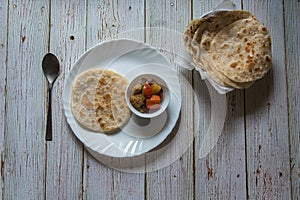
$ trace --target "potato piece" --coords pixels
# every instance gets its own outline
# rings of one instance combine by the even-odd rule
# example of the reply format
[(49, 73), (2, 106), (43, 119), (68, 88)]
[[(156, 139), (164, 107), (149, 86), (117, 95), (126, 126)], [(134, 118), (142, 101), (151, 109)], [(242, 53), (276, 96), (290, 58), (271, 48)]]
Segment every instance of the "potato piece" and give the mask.
[(138, 95), (132, 95), (130, 98), (130, 102), (133, 106), (134, 107), (138, 110), (143, 106), (145, 101), (145, 97), (141, 94), (136, 94)]
[(156, 95), (157, 94), (161, 91), (161, 86), (155, 83), (153, 83), (152, 86), (152, 94)]

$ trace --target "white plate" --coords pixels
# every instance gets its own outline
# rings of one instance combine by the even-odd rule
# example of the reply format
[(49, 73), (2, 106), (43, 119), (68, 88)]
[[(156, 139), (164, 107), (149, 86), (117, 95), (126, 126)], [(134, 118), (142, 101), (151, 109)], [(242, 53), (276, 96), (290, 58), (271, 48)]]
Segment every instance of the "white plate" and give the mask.
[[(181, 93), (178, 76), (172, 65), (156, 50), (149, 46), (141, 42), (125, 39), (119, 39), (104, 42), (92, 48), (83, 54), (80, 58), (74, 65), (65, 81), (63, 95), (63, 102), (65, 115), (70, 126), (77, 138), (86, 146), (97, 153), (115, 157), (129, 157), (139, 155), (147, 152), (160, 144), (167, 137), (174, 127), (178, 119), (181, 107)], [(72, 82), (79, 73), (92, 68), (109, 68), (125, 76), (129, 81), (134, 77), (139, 74), (147, 72), (162, 74), (169, 84), (171, 96), (170, 103), (167, 109), (163, 114), (156, 118), (152, 119), (148, 125), (142, 126), (132, 117), (126, 125), (118, 132), (112, 135), (108, 135), (101, 133), (96, 133), (83, 128), (77, 123), (72, 114), (70, 104)]]

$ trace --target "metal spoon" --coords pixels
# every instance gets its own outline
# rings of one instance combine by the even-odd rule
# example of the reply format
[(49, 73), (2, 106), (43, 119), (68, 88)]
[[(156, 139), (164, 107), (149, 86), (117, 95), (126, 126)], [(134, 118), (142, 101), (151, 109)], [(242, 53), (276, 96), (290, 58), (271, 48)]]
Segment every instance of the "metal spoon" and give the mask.
[(46, 136), (46, 141), (52, 141), (52, 118), (51, 103), (51, 99), (52, 87), (54, 83), (60, 72), (60, 65), (58, 60), (56, 56), (51, 53), (47, 53), (44, 57), (42, 62), (42, 66), (44, 74), (48, 82), (48, 112), (47, 117)]

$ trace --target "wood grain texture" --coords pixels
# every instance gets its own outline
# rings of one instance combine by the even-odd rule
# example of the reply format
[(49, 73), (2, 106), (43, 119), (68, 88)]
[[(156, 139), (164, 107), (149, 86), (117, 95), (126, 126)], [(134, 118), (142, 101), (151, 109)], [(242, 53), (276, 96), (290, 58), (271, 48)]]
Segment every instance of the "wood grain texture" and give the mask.
[(44, 110), (43, 99), (45, 80), (42, 72), (41, 61), (44, 52), (46, 52), (48, 39), (47, 35), (48, 31), (48, 12), (49, 10), (47, 2), (39, 1), (30, 2), (18, 1), (9, 2), (8, 36), (7, 57), (7, 74), (6, 113), (7, 115), (5, 135), (5, 161), (1, 164), (4, 168), (4, 190), (3, 199), (42, 199), (44, 196), (44, 182), (45, 150), (45, 142)]
[[(194, 195), (193, 162), (194, 162), (193, 158), (194, 154), (193, 149), (193, 144), (186, 152), (179, 156), (179, 158), (168, 166), (157, 171), (146, 173), (146, 199), (193, 199)], [(193, 105), (193, 90), (188, 89), (189, 86), (186, 84), (192, 83), (192, 72), (187, 70), (177, 69), (180, 71), (180, 75), (179, 79), (182, 87), (181, 89), (182, 93), (181, 94), (183, 99), (181, 107), (180, 122), (181, 130), (186, 134), (193, 136), (193, 114), (191, 105)], [(168, 159), (167, 155), (156, 155), (162, 157), (167, 160)], [(183, 134), (181, 133), (176, 133), (177, 129), (176, 129), (170, 134)], [(171, 63), (173, 63), (173, 56), (170, 56)], [(177, 145), (180, 146), (180, 141), (177, 141)], [(163, 143), (168, 144), (168, 139)]]
[(294, 1), (284, 0), (285, 22), (286, 54), (286, 61), (288, 90), (289, 120), (290, 152), (291, 156), (290, 160), (291, 164), (292, 199), (300, 198), (300, 116), (299, 112), (300, 104), (300, 89), (299, 91), (300, 85), (299, 77), (300, 71), (300, 32), (295, 30), (300, 30), (300, 19), (299, 15), (300, 11), (300, 2)]
[[(110, 38), (117, 34), (136, 28), (140, 28), (144, 26), (144, 1), (142, 0), (135, 1), (131, 0), (121, 1), (115, 1), (103, 0), (101, 1), (88, 1), (87, 14), (87, 48), (90, 48), (98, 43)], [(90, 154), (86, 153), (84, 155), (84, 199), (99, 199), (100, 196), (103, 199), (144, 199), (144, 174), (133, 174), (121, 172), (107, 167), (97, 161)], [(137, 34), (131, 35), (124, 34), (124, 36), (135, 39), (139, 39), (143, 41), (143, 31), (142, 34)]]
[[(146, 6), (146, 27), (157, 27), (159, 31), (151, 31), (153, 30), (146, 31), (146, 42), (155, 46), (165, 46), (167, 50), (171, 50), (171, 52), (176, 52), (175, 49), (178, 44), (177, 38), (173, 38), (168, 33), (168, 29), (182, 33), (190, 19), (191, 11), (191, 2), (178, 0), (174, 1), (152, 1), (148, 0)], [(186, 152), (180, 158), (169, 166), (155, 172), (147, 173), (146, 178), (146, 199), (194, 199), (193, 172), (193, 148), (191, 148)], [(185, 100), (182, 101), (181, 126), (186, 126), (188, 131), (188, 127), (193, 124), (193, 113), (191, 112), (193, 104), (193, 93), (185, 88), (188, 85), (182, 84), (182, 96)], [(181, 69), (180, 72), (183, 78), (192, 83), (192, 71), (185, 70)], [(174, 54), (173, 56), (167, 53), (166, 55), (170, 59), (171, 63), (174, 63)], [(187, 134), (193, 134), (193, 126)]]
[[(206, 158), (198, 159), (199, 148), (210, 119), (209, 94), (206, 86), (196, 71), (191, 72), (176, 66), (183, 76), (193, 85), (198, 97), (194, 99), (187, 90), (183, 90), (183, 97), (188, 103), (183, 106), (183, 111), (193, 108), (196, 100), (200, 105), (200, 129), (198, 134), (195, 125), (196, 111), (182, 114), (183, 122), (190, 132), (196, 134), (195, 142), (191, 148), (175, 162), (163, 169), (145, 174), (135, 174), (120, 172), (105, 166), (96, 160), (84, 149), (82, 144), (74, 135), (67, 125), (63, 111), (62, 101), (63, 83), (72, 66), (85, 50), (121, 32), (147, 26), (158, 27), (159, 32), (132, 32), (122, 35), (130, 38), (144, 40), (154, 45), (163, 43), (171, 49), (179, 45), (171, 39), (163, 40), (161, 36), (170, 29), (182, 32), (191, 18), (198, 18), (223, 0), (173, 0), (162, 1), (142, 0), (91, 0), (79, 1), (69, 0), (21, 1), (0, 0), (0, 182), (0, 199), (192, 199), (300, 199), (300, 116), (299, 112), (300, 36), (300, 5), (299, 0), (240, 0), (235, 0), (237, 7), (252, 11), (269, 29), (272, 37), (273, 67), (268, 75), (245, 91), (235, 91), (228, 94), (228, 113), (224, 130), (216, 146)], [(43, 75), (41, 65), (43, 56), (48, 50), (58, 56), (62, 69), (53, 91), (53, 142), (45, 142), (47, 99), (46, 80)], [(172, 63), (176, 60), (173, 55), (163, 52)]]
[(6, 73), (7, 66), (6, 64), (6, 60), (7, 52), (6, 54), (7, 46), (7, 25), (8, 7), (8, 3), (7, 1), (3, 1), (1, 2), (0, 3), (0, 198), (4, 199), (3, 198), (4, 190), (4, 171), (5, 149), (5, 138), (6, 116)]
[[(245, 139), (244, 128), (244, 92), (236, 90), (226, 95), (228, 103), (227, 108), (227, 116), (223, 131), (218, 142), (214, 148), (206, 158), (200, 159), (196, 158), (195, 187), (197, 192), (195, 197), (198, 199), (243, 199), (247, 198), (246, 176), (247, 178), (246, 169)], [(222, 1), (193, 1), (193, 18), (195, 19), (208, 12)], [(207, 86), (199, 80), (200, 78), (196, 71), (194, 75), (195, 84), (195, 90), (199, 93), (200, 101), (200, 105), (206, 104), (210, 99), (207, 89)], [(210, 108), (202, 107), (200, 113), (204, 113), (200, 125), (202, 132), (206, 132), (210, 117)], [(195, 152), (198, 156), (202, 137), (196, 138)], [(241, 1), (234, 1), (238, 9), (241, 8)]]
[(81, 199), (83, 194), (82, 189), (83, 182), (82, 177), (83, 148), (81, 143), (76, 139), (66, 122), (63, 110), (62, 96), (64, 81), (69, 71), (74, 63), (85, 50), (86, 24), (86, 1), (68, 1), (53, 0), (51, 3), (51, 15), (50, 44), (49, 42), (50, 51), (57, 55), (61, 65), (61, 73), (53, 88), (52, 100), (53, 134), (53, 141), (47, 142), (46, 189), (46, 199)]
[(244, 1), (244, 9), (248, 10), (256, 15), (258, 19), (268, 27), (271, 35), (272, 45), (272, 68), (266, 77), (256, 83), (246, 91), (245, 96), (247, 156), (248, 164), (248, 187), (250, 199), (291, 199), (290, 172), (289, 135), (287, 101), (286, 72), (285, 63), (284, 38), (283, 6), (282, 1)]

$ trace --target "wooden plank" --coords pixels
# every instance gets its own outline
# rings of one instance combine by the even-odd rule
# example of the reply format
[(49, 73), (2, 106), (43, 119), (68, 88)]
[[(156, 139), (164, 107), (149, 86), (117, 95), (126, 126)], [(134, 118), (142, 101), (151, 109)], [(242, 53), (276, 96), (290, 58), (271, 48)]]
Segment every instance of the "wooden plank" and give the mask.
[[(135, 0), (117, 1), (102, 0), (100, 1), (88, 1), (87, 14), (87, 48), (90, 48), (100, 42), (110, 38), (116, 34), (136, 28), (140, 28), (144, 26), (144, 0), (133, 1)], [(109, 168), (100, 163), (89, 154), (85, 152), (84, 157), (84, 199), (99, 199), (99, 197), (106, 199), (144, 199), (144, 174), (134, 174), (121, 172)], [(136, 38), (132, 36), (124, 34), (124, 36), (132, 37), (135, 39), (140, 39), (143, 41), (144, 34), (138, 35), (134, 34)]]
[(272, 59), (273, 64), (272, 68), (266, 77), (256, 83), (245, 92), (246, 129), (248, 180), (249, 199), (291, 199), (290, 170), (290, 165), (288, 121), (287, 98), (286, 73), (285, 64), (283, 6), (282, 1), (258, 1), (244, 1), (244, 8), (255, 14), (259, 20), (265, 24), (269, 29), (272, 41)]
[(7, 67), (6, 63), (7, 49), (7, 27), (8, 5), (8, 1), (4, 1), (0, 3), (0, 22), (1, 20), (0, 27), (0, 198), (2, 197), (3, 200), (4, 182), (4, 168), (5, 150), (5, 146), (4, 148), (5, 142), (6, 110), (5, 111), (6, 103), (6, 71)]
[[(191, 13), (191, 2), (177, 0), (175, 1), (155, 1), (146, 1), (146, 27), (156, 27), (160, 31), (147, 29), (146, 32), (146, 42), (155, 46), (162, 46), (161, 43), (163, 43), (167, 50), (170, 50), (174, 52), (177, 44), (177, 38), (173, 38), (169, 33), (170, 30), (175, 32), (178, 31), (182, 33), (190, 19)], [(170, 165), (160, 170), (148, 173), (146, 176), (146, 197), (150, 199), (194, 199), (193, 168), (193, 148), (191, 148), (185, 153), (179, 159)], [(185, 88), (182, 88), (182, 98), (184, 98), (181, 110), (181, 125), (188, 127), (193, 124), (193, 112), (187, 112), (192, 110), (193, 102), (193, 94)], [(192, 84), (192, 71), (182, 69), (180, 71), (183, 76)], [(172, 63), (174, 61), (175, 57), (167, 53), (166, 54)], [(193, 134), (192, 129), (189, 134)], [(166, 40), (166, 35), (169, 40)], [(183, 84), (184, 87), (188, 86)]]
[(86, 1), (69, 1), (51, 0), (51, 16), (50, 20), (51, 24), (50, 39), (50, 51), (57, 55), (61, 65), (61, 73), (54, 86), (52, 98), (53, 136), (53, 141), (47, 142), (46, 189), (46, 199), (81, 199), (83, 194), (82, 189), (83, 182), (82, 178), (83, 162), (83, 148), (81, 143), (76, 138), (67, 125), (63, 111), (62, 96), (64, 81), (69, 71), (74, 63), (85, 50), (85, 39), (86, 33), (85, 29), (86, 21)]
[[(247, 199), (246, 174), (245, 147), (244, 122), (244, 95), (243, 91), (233, 91), (227, 95), (227, 116), (223, 131), (218, 142), (206, 158), (198, 159), (199, 150), (203, 136), (196, 138), (195, 144), (196, 160), (195, 184), (196, 198), (199, 199), (217, 199), (221, 198), (230, 199)], [(202, 127), (201, 132), (206, 132), (207, 130), (210, 119), (210, 108), (204, 107), (202, 106), (210, 103), (210, 98), (208, 92), (207, 86), (201, 81), (197, 72), (195, 72), (194, 77), (195, 90), (199, 92), (200, 108), (202, 107), (199, 113), (202, 113), (200, 127)], [(193, 18), (195, 19), (212, 9), (222, 1), (193, 1)], [(234, 1), (238, 9), (241, 8), (241, 1)]]
[[(179, 158), (164, 168), (157, 170), (159, 171), (149, 172), (146, 175), (146, 194), (147, 199), (194, 199), (194, 176), (193, 178), (194, 170), (193, 165), (194, 161), (193, 158), (194, 154), (193, 150), (193, 146), (191, 143), (191, 147), (185, 152), (181, 155), (178, 155)], [(180, 78), (180, 83), (186, 87), (181, 88), (182, 92), (182, 100), (180, 120), (180, 126), (185, 127), (180, 129), (184, 133), (175, 132), (178, 130), (176, 129), (169, 135), (176, 134), (188, 134), (193, 135), (193, 112), (191, 112), (193, 103), (193, 91), (187, 88), (188, 86), (184, 80), (191, 83), (192, 81), (192, 72), (187, 70), (180, 70), (181, 77)], [(164, 155), (157, 154), (158, 158), (167, 160), (169, 159), (168, 154)], [(171, 142), (168, 138), (164, 143), (166, 145)], [(176, 141), (178, 142), (176, 145), (180, 146), (180, 141)], [(156, 152), (152, 152), (153, 154)]]
[(44, 118), (45, 114), (44, 110), (43, 99), (45, 80), (41, 68), (41, 64), (43, 53), (47, 51), (49, 11), (48, 2), (42, 1), (33, 1), (29, 2), (19, 1), (13, 1), (8, 4), (9, 8), (3, 7), (9, 11), (8, 27), (7, 66), (7, 76), (6, 111), (7, 115), (6, 119), (5, 140), (5, 162), (1, 164), (4, 169), (4, 190), (3, 199), (40, 199), (44, 198), (45, 148), (45, 131)]
[(285, 0), (284, 3), (285, 23), (286, 53), (287, 78), (288, 84), (288, 90), (289, 120), (290, 152), (291, 160), (290, 158), (291, 165), (292, 199), (300, 198), (300, 119), (299, 109), (300, 107), (300, 98), (299, 100), (300, 92), (300, 84), (299, 80), (300, 68), (299, 70), (300, 62), (300, 31), (300, 20), (299, 16), (300, 10), (300, 2), (294, 1)]

